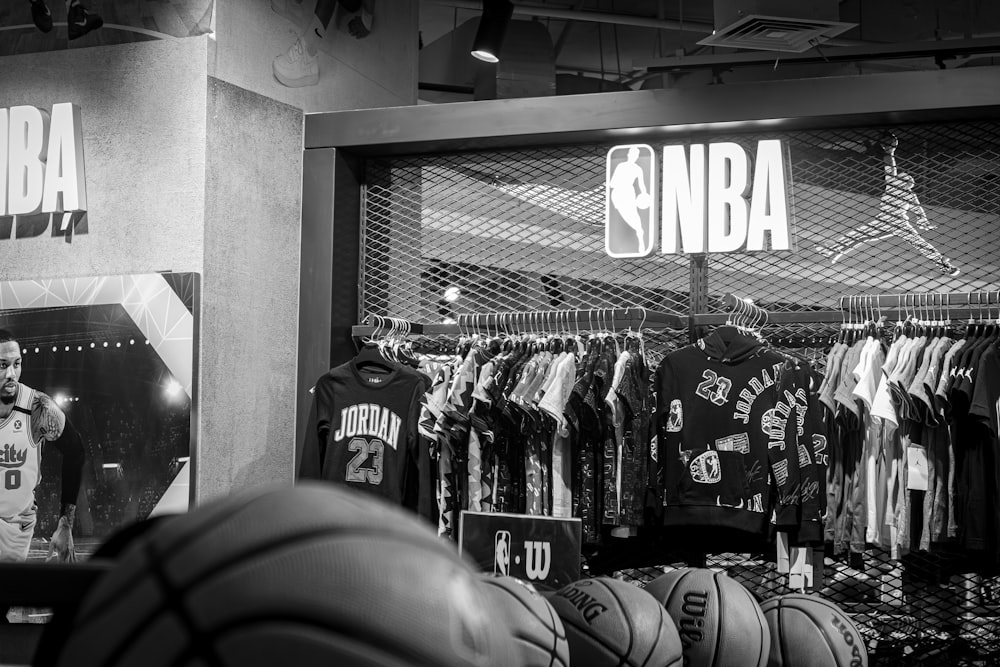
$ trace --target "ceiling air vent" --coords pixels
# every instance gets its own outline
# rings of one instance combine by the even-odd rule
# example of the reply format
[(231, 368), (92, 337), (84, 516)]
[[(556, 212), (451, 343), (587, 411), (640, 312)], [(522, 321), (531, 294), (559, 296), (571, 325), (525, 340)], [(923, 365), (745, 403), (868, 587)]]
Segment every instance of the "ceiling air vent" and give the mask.
[(697, 42), (707, 46), (802, 53), (819, 44), (854, 27), (857, 24), (834, 21), (755, 15), (747, 15), (729, 25), (715, 30), (712, 35)]
[(801, 53), (852, 28), (857, 24), (840, 22), (840, 0), (713, 0), (714, 29), (713, 34), (697, 43), (707, 46)]

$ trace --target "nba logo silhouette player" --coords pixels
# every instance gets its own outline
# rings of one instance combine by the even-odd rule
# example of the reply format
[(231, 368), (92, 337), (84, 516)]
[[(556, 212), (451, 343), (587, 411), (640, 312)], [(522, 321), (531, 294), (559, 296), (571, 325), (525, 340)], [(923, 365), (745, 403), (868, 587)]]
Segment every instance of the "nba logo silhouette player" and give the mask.
[(607, 154), (606, 171), (605, 247), (608, 255), (617, 258), (642, 257), (648, 255), (653, 249), (655, 222), (655, 154), (649, 145), (624, 145), (611, 148)]
[(509, 531), (504, 530), (500, 530), (495, 533), (495, 551), (494, 574), (505, 576), (509, 576), (510, 572), (510, 548), (511, 536)]

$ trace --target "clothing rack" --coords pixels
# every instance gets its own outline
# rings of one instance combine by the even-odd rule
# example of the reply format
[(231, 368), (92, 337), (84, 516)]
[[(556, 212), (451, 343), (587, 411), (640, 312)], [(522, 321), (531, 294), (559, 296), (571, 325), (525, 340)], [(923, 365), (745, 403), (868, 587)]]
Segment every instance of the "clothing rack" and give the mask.
[(897, 320), (903, 320), (911, 317), (920, 320), (933, 320), (1000, 319), (1000, 290), (980, 290), (976, 291), (942, 293), (934, 292), (892, 294), (858, 295), (844, 296), (840, 298), (840, 309), (849, 316), (857, 315), (876, 320), (883, 316), (890, 317)]
[[(470, 335), (474, 333), (498, 334), (615, 331), (638, 330), (647, 327), (685, 330), (688, 324), (688, 317), (661, 311), (654, 311), (639, 307), (621, 308), (578, 309), (543, 311), (518, 311), (458, 314), (454, 323), (415, 323), (395, 318), (373, 317), (387, 321), (395, 320), (399, 328), (405, 329), (412, 335)], [(352, 329), (353, 337), (370, 337), (379, 335), (378, 319), (375, 324), (355, 325)]]
[[(743, 306), (765, 312), (759, 307), (731, 294), (725, 294), (723, 300), (729, 312), (681, 315), (635, 307), (542, 311), (518, 311), (460, 314), (453, 323), (420, 323), (398, 318), (369, 315), (365, 324), (352, 326), (352, 335), (358, 338), (392, 334), (413, 335), (467, 335), (473, 333), (497, 333), (583, 331), (607, 330), (618, 331), (648, 327), (682, 330), (700, 326), (719, 326), (731, 321), (735, 312)], [(1000, 290), (980, 290), (965, 292), (844, 295), (839, 298), (837, 309), (766, 312), (765, 324), (846, 324), (849, 318), (856, 315), (870, 315), (874, 319), (885, 316), (899, 320), (912, 316), (924, 319), (1000, 319)]]

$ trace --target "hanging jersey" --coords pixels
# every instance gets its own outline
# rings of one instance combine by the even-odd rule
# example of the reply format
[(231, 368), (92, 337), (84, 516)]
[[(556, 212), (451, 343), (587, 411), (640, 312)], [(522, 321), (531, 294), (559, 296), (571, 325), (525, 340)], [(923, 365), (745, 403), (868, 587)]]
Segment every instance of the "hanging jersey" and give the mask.
[(3, 486), (3, 493), (0, 493), (0, 517), (11, 518), (31, 508), (34, 503), (34, 491), (40, 479), (41, 442), (37, 442), (32, 438), (31, 407), (36, 392), (31, 388), (19, 383), (14, 407), (9, 415), (0, 422), (0, 482)]
[(805, 389), (794, 386), (794, 373), (788, 372), (786, 360), (726, 326), (693, 344), (664, 356), (657, 370), (657, 432), (664, 524), (670, 526), (712, 527), (731, 529), (755, 536), (765, 536), (773, 511), (778, 530), (794, 529), (798, 526), (800, 493), (797, 404), (800, 391), (805, 402)]
[(383, 497), (393, 503), (409, 505), (427, 515), (430, 493), (423, 483), (430, 461), (417, 433), (422, 399), (429, 386), (425, 376), (400, 366), (385, 374), (366, 374), (351, 361), (333, 369), (318, 380), (314, 390), (314, 403), (303, 450), (300, 478), (319, 478), (347, 485), (353, 489)]

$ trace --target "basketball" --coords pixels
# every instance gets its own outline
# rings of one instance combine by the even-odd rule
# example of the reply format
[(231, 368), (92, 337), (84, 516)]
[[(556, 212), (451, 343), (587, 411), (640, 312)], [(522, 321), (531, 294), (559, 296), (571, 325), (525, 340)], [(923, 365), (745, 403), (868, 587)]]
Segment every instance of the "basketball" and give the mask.
[(768, 664), (770, 641), (769, 629), (760, 606), (748, 590), (724, 573), (705, 568), (685, 568), (661, 575), (647, 585), (646, 591), (662, 604), (676, 624), (683, 648), (685, 664), (713, 667), (763, 667)]
[(868, 657), (864, 641), (853, 621), (835, 604), (817, 596), (802, 594), (789, 594), (765, 600), (762, 607), (771, 632), (771, 657), (767, 665), (774, 667), (805, 665), (820, 667), (868, 667)]
[(651, 196), (647, 193), (639, 193), (636, 197), (636, 207), (641, 210), (644, 210), (649, 208), (651, 204)]
[(516, 646), (520, 652), (520, 659), (516, 664), (523, 667), (569, 667), (569, 647), (565, 629), (561, 620), (552, 605), (529, 583), (514, 577), (506, 576), (483, 575), (484, 589), (491, 604), (491, 609), (499, 609), (505, 614)]
[(53, 664), (82, 667), (197, 665), (234, 666), (253, 665), (482, 665), (517, 664), (509, 628), (504, 618), (491, 612), (480, 578), (434, 530), (400, 508), (335, 485), (316, 482), (281, 488), (263, 487), (210, 502), (185, 514), (169, 517), (133, 539), (118, 554), (113, 568), (97, 580), (82, 601)]
[(582, 579), (567, 585), (547, 598), (562, 619), (568, 638), (571, 663), (573, 667), (638, 667), (646, 665), (680, 666), (683, 658), (680, 640), (674, 626), (661, 605), (641, 589), (627, 582), (603, 576), (591, 579)]

